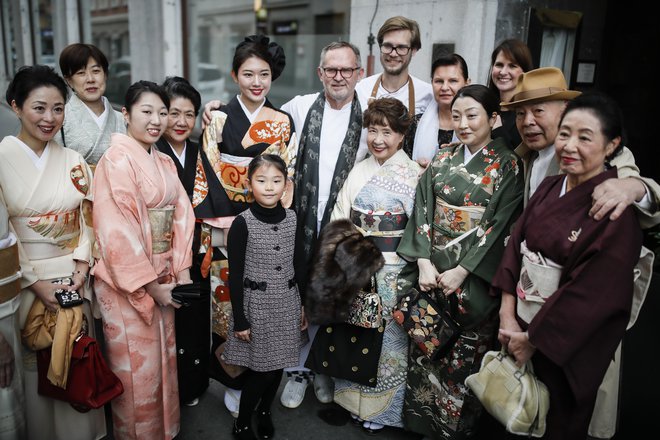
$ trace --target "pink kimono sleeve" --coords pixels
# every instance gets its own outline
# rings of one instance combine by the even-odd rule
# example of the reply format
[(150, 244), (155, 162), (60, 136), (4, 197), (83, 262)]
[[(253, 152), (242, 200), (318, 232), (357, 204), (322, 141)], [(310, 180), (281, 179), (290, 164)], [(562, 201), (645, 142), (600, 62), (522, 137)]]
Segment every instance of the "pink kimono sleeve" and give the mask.
[[(104, 155), (97, 168), (95, 175), (93, 221), (100, 254), (98, 264), (94, 274), (128, 297), (129, 302), (139, 311), (152, 308), (155, 302), (146, 292), (143, 286), (158, 278), (151, 260), (151, 243), (141, 223), (145, 221), (146, 205), (140, 193), (129, 158), (123, 154)], [(148, 304), (138, 304), (143, 301)]]

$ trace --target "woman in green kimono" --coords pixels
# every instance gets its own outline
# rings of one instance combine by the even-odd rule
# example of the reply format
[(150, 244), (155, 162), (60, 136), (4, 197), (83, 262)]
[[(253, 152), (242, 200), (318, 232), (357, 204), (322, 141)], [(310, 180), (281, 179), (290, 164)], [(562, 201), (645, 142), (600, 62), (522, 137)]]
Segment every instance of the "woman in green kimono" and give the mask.
[(446, 303), (448, 295), (456, 295), (458, 305), (454, 318), (464, 327), (461, 337), (445, 357), (431, 362), (415, 344), (411, 345), (404, 411), (404, 423), (407, 429), (437, 439), (463, 439), (475, 435), (477, 421), (482, 409), (480, 403), (464, 384), (465, 377), (478, 369), (484, 353), (493, 347), (496, 338), (498, 304), (488, 293), (490, 282), (498, 265), (510, 227), (522, 210), (523, 182), (519, 159), (507, 146), (502, 138), (492, 140), (491, 133), (499, 111), (499, 102), (495, 94), (482, 85), (470, 85), (459, 90), (451, 104), (454, 130), (462, 144), (441, 149), (421, 178), (416, 191), (415, 207), (397, 252), (410, 263), (400, 273), (398, 289), (400, 294), (417, 285), (424, 291), (434, 289), (436, 300)]

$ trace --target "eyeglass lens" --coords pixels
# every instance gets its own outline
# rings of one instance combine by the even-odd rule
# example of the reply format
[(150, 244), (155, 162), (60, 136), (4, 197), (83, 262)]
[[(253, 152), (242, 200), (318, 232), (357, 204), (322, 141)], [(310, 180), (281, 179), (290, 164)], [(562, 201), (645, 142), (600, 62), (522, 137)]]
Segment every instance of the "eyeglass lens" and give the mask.
[(410, 47), (405, 45), (395, 46), (388, 43), (383, 43), (380, 48), (382, 53), (387, 54), (389, 54), (393, 52), (391, 51), (395, 51), (398, 55), (403, 56), (407, 55), (410, 49)]

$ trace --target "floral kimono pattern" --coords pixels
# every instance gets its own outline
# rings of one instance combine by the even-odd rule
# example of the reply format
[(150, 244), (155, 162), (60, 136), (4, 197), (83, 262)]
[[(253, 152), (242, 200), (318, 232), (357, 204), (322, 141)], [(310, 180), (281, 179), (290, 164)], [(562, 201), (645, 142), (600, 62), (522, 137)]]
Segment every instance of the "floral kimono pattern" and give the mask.
[(362, 233), (373, 237), (385, 257), (385, 266), (376, 273), (377, 291), (381, 299), (385, 324), (382, 349), (378, 363), (377, 383), (375, 387), (364, 386), (344, 379), (335, 379), (335, 402), (360, 418), (388, 426), (403, 427), (402, 413), (408, 361), (408, 336), (391, 317), (391, 311), (397, 301), (396, 287), (398, 273), (405, 265), (405, 261), (396, 255), (394, 251), (406, 225), (407, 220), (412, 211), (420, 168), (415, 162), (409, 159), (403, 149), (399, 151), (381, 166), (372, 155), (357, 164), (351, 172), (340, 192), (331, 219), (350, 218)]
[(458, 316), (454, 316), (465, 329), (460, 339), (446, 357), (431, 364), (418, 347), (411, 344), (408, 379), (404, 409), (404, 422), (408, 429), (435, 438), (452, 439), (471, 434), (481, 411), (481, 406), (464, 384), (464, 378), (478, 366), (484, 353), (491, 347), (495, 339), (497, 301), (488, 294), (489, 284), (498, 266), (510, 228), (522, 209), (523, 182), (519, 159), (501, 139), (496, 139), (480, 150), (464, 165), (464, 145), (442, 149), (421, 178), (417, 190), (414, 211), (397, 251), (403, 257), (411, 261), (400, 273), (398, 288), (401, 294), (418, 284), (417, 258), (430, 259), (440, 273), (460, 265), (470, 272), (458, 292)]

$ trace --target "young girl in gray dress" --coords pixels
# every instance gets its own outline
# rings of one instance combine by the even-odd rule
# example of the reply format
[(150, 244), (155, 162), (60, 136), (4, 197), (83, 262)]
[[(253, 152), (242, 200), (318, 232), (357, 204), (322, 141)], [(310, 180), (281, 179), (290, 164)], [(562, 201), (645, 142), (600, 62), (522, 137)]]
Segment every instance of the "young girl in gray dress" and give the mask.
[[(302, 332), (307, 325), (296, 283), (293, 260), (296, 220), (294, 212), (283, 207), (280, 202), (285, 190), (287, 175), (285, 162), (278, 155), (266, 154), (253, 158), (248, 169), (248, 186), (255, 200), (247, 210), (236, 216), (229, 231), (227, 244), (229, 265), (229, 279), (233, 316), (230, 326), (234, 330), (229, 335), (224, 355), (227, 363), (247, 367), (247, 376), (240, 401), (239, 416), (234, 424), (233, 433), (237, 439), (271, 439), (274, 433), (270, 409), (281, 380), (283, 368), (297, 366)], [(256, 406), (257, 412), (257, 438), (252, 429), (252, 416)]]

